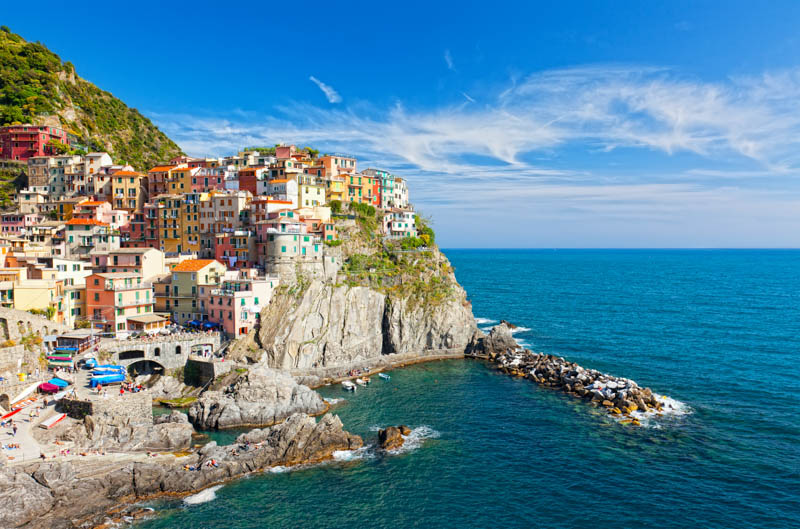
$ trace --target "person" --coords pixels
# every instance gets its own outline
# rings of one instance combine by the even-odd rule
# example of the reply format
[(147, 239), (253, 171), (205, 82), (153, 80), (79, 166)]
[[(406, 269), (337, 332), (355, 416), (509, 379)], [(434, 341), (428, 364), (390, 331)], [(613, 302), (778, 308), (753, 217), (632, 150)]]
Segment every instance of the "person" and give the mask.
[(18, 429), (16, 424), (15, 423), (12, 427), (12, 432), (13, 430), (12, 436), (16, 437), (17, 429)]
[(123, 387), (121, 386), (119, 391), (119, 395), (121, 396), (123, 395), (125, 391)]

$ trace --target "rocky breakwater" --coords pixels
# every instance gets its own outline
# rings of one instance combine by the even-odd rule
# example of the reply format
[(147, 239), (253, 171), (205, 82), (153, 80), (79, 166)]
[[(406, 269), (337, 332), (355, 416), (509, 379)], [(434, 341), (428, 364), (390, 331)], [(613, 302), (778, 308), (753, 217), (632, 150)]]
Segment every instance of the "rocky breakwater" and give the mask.
[(630, 379), (609, 375), (594, 369), (588, 369), (555, 355), (532, 352), (519, 346), (511, 334), (511, 328), (506, 321), (492, 328), (489, 335), (476, 338), (468, 349), (468, 354), (487, 358), (502, 371), (512, 376), (523, 377), (543, 386), (560, 390), (572, 396), (584, 399), (596, 406), (604, 407), (610, 415), (619, 416), (623, 423), (641, 425), (640, 419), (647, 414), (659, 414), (679, 411), (679, 403), (655, 393), (649, 388), (643, 388)]
[(223, 391), (206, 391), (189, 408), (188, 415), (191, 422), (199, 429), (221, 429), (239, 427), (263, 427), (279, 423), (294, 413), (305, 413), (311, 415), (318, 415), (325, 412), (328, 406), (321, 397), (307, 386), (298, 384), (289, 374), (262, 366), (257, 366), (249, 370)]
[(252, 431), (239, 437), (234, 445), (218, 446), (213, 441), (197, 452), (184, 457), (165, 455), (146, 461), (132, 462), (128, 460), (117, 461), (109, 459), (103, 464), (97, 461), (45, 462), (22, 466), (0, 468), (0, 527), (39, 529), (94, 527), (109, 521), (107, 513), (112, 512), (116, 518), (136, 510), (130, 504), (164, 495), (187, 495), (226, 481), (275, 466), (287, 466), (325, 461), (332, 458), (335, 452), (360, 448), (364, 443), (359, 436), (346, 432), (337, 416), (326, 415), (318, 421), (304, 414), (295, 414), (282, 423), (267, 429)]

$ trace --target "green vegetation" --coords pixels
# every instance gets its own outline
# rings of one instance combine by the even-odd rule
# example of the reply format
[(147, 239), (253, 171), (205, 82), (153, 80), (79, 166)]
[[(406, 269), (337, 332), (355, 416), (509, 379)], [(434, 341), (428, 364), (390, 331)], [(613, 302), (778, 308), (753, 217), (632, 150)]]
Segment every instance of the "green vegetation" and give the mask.
[(56, 311), (55, 306), (49, 306), (45, 309), (29, 309), (28, 312), (35, 315), (40, 315), (52, 320), (55, 315)]
[(419, 215), (415, 215), (415, 223), (419, 238), (422, 240), (425, 246), (433, 246), (435, 243), (435, 234), (433, 230), (430, 226), (430, 220)]
[(172, 409), (177, 408), (185, 408), (189, 406), (198, 399), (196, 397), (178, 397), (180, 398), (168, 399), (159, 399), (159, 403), (164, 406)]
[(337, 247), (341, 245), (342, 245), (343, 241), (339, 239), (335, 239), (337, 240), (325, 240), (324, 243), (327, 247)]
[[(116, 161), (128, 163), (140, 170), (145, 170), (156, 164), (181, 154), (179, 147), (137, 110), (128, 107), (116, 97), (77, 76), (71, 62), (62, 62), (58, 56), (39, 43), (29, 43), (3, 25), (0, 29), (0, 125), (30, 123), (62, 127), (91, 151), (108, 151)], [(71, 150), (61, 143), (56, 149)]]
[(89, 328), (91, 327), (91, 323), (87, 320), (77, 320), (74, 325), (75, 329), (82, 329)]
[(0, 169), (0, 208), (5, 209), (9, 209), (15, 205), (13, 197), (17, 190), (23, 188), (28, 179), (22, 169), (17, 170), (11, 169)]
[(0, 343), (0, 348), (3, 348), (12, 347), (17, 345), (15, 341), (10, 339), (8, 339)]
[(341, 201), (337, 200), (330, 200), (329, 205), (331, 209), (331, 213), (334, 214), (340, 214), (342, 210), (342, 205)]

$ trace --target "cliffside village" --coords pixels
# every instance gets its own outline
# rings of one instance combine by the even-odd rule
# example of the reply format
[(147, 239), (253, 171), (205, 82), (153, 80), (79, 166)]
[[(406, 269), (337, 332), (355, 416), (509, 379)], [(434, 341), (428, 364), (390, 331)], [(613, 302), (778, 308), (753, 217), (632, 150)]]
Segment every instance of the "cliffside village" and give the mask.
[(0, 214), (0, 306), (39, 313), (70, 328), (92, 328), (97, 335), (120, 338), (157, 333), (171, 324), (220, 331), (230, 340), (247, 333), (279, 284), (282, 272), (304, 263), (324, 263), (326, 247), (337, 245), (336, 206), (352, 203), (372, 206), (383, 213), (382, 236), (394, 239), (418, 236), (405, 180), (379, 168), (358, 169), (356, 157), (342, 154), (322, 154), (287, 144), (264, 150), (248, 150), (222, 158), (177, 157), (142, 173), (125, 164), (115, 163), (107, 152), (93, 152), (83, 155), (54, 155), (50, 140), (69, 141), (61, 129), (28, 125), (0, 127), (0, 152), (8, 164), (26, 169), (29, 184), (16, 195), (16, 211)]

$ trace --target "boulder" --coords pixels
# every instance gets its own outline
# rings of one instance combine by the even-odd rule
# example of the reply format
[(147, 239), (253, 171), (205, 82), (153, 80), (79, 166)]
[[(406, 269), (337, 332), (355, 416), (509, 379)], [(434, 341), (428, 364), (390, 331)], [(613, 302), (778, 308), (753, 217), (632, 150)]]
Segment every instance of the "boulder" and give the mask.
[(268, 426), (279, 423), (294, 413), (319, 414), (326, 410), (326, 404), (318, 394), (306, 386), (298, 384), (289, 374), (259, 365), (251, 369), (225, 391), (207, 391), (189, 407), (189, 419), (196, 427), (206, 429), (220, 429), (247, 426)]
[(378, 434), (380, 447), (385, 450), (391, 450), (399, 448), (403, 445), (404, 439), (400, 429), (397, 427), (391, 426), (387, 428), (380, 430)]

